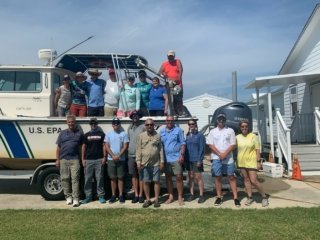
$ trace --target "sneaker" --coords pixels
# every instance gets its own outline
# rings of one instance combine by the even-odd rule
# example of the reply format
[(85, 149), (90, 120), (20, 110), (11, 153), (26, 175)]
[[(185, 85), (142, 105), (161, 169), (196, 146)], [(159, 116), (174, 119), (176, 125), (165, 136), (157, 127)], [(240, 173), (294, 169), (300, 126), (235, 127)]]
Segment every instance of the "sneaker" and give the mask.
[(214, 206), (220, 206), (222, 203), (222, 198), (221, 197), (217, 197), (214, 203)]
[(234, 199), (234, 203), (236, 207), (240, 207), (241, 205), (239, 200), (238, 199)]
[(73, 207), (79, 207), (80, 205), (80, 204), (78, 199), (74, 199), (73, 202)]
[(144, 203), (145, 201), (143, 197), (144, 196), (139, 196), (139, 203)]
[(246, 206), (250, 206), (254, 201), (252, 197), (248, 197), (245, 203)]
[(194, 200), (194, 195), (190, 194), (188, 198), (185, 200), (188, 202), (190, 202)]
[(92, 201), (92, 197), (86, 197), (85, 199), (81, 201), (81, 204), (86, 204)]
[(142, 207), (145, 208), (147, 208), (152, 205), (152, 202), (149, 200), (145, 202)]
[(267, 207), (269, 204), (268, 198), (263, 198), (262, 201), (262, 207)]
[(99, 202), (102, 204), (106, 203), (106, 199), (102, 196), (99, 197)]
[(71, 197), (67, 197), (66, 202), (67, 205), (72, 205), (73, 201), (73, 198)]
[(125, 203), (125, 197), (122, 195), (120, 195), (119, 198), (119, 202), (121, 203)]
[(138, 202), (139, 202), (139, 197), (135, 196), (132, 200), (133, 205), (134, 204)]
[(198, 200), (199, 205), (200, 204), (205, 202), (205, 200), (204, 196), (200, 196)]
[(161, 206), (159, 202), (157, 201), (158, 202), (154, 202), (154, 206), (155, 208), (159, 208)]
[(116, 196), (114, 195), (110, 198), (109, 203), (111, 204), (115, 202), (116, 202)]

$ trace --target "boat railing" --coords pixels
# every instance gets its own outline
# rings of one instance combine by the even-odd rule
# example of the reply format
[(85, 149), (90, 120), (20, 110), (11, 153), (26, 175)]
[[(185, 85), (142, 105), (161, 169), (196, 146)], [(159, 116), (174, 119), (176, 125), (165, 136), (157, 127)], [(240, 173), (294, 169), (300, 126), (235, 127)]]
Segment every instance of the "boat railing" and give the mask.
[(290, 131), (291, 131), (286, 125), (284, 121), (280, 112), (280, 108), (276, 108), (276, 121), (277, 135), (277, 139), (278, 147), (280, 147), (280, 149), (288, 165), (288, 173), (289, 175), (292, 170), (292, 163), (291, 144), (291, 140)]
[(315, 120), (315, 124), (316, 140), (316, 144), (320, 145), (320, 114), (319, 107), (315, 107), (314, 114)]

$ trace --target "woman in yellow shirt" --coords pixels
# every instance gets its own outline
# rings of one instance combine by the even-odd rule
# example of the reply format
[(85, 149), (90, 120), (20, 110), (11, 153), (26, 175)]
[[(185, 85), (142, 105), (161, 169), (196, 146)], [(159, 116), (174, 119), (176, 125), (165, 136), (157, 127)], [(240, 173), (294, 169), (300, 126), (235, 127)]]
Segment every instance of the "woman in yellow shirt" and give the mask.
[(240, 134), (236, 136), (237, 142), (238, 153), (237, 158), (237, 164), (239, 168), (244, 179), (244, 183), (248, 196), (247, 200), (244, 204), (248, 206), (253, 203), (252, 192), (252, 185), (254, 185), (258, 190), (262, 197), (262, 206), (265, 207), (269, 205), (268, 199), (260, 183), (257, 178), (257, 164), (260, 160), (260, 144), (256, 135), (250, 132), (249, 131), (249, 123), (246, 119), (240, 122)]

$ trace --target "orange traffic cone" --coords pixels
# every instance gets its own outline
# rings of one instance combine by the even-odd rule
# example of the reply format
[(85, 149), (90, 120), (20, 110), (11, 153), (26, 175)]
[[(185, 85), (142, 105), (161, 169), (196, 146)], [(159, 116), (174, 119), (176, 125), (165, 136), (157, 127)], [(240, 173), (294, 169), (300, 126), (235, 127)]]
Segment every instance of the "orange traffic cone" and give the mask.
[(270, 149), (269, 155), (268, 162), (273, 163), (274, 163), (274, 160), (273, 155)]
[(297, 155), (298, 154), (294, 154), (294, 157), (292, 171), (292, 175), (291, 179), (298, 180), (303, 180), (302, 173), (301, 175), (301, 170)]

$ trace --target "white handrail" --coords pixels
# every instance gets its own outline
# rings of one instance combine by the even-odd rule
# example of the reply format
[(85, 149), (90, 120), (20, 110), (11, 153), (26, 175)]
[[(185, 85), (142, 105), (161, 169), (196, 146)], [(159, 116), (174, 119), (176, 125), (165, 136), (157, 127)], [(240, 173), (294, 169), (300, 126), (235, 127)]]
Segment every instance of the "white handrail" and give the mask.
[(291, 131), (286, 125), (282, 117), (280, 112), (280, 108), (276, 108), (276, 117), (277, 137), (277, 142), (287, 162), (288, 166), (288, 174), (291, 175), (292, 168), (292, 164), (291, 145), (291, 140), (290, 131)]
[(315, 124), (316, 140), (316, 144), (320, 145), (320, 114), (319, 107), (315, 107), (314, 114), (315, 120)]

